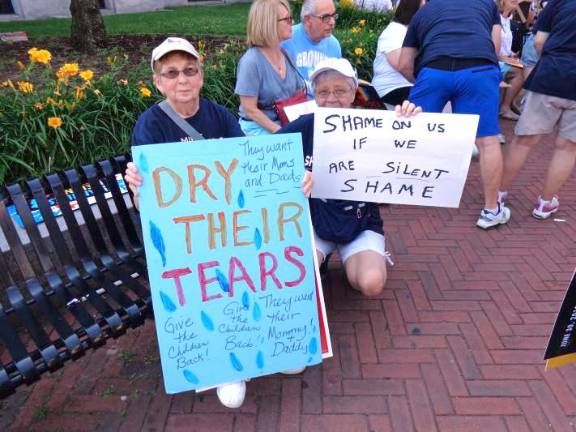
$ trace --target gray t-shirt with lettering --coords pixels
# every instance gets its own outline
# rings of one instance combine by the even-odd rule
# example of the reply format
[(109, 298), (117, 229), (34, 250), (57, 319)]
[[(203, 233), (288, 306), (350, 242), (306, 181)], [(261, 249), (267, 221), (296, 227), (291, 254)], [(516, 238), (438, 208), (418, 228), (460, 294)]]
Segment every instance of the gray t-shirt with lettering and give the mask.
[[(284, 99), (293, 96), (298, 90), (304, 87), (305, 83), (291, 63), (286, 53), (286, 75), (283, 80), (257, 47), (252, 47), (241, 57), (237, 69), (237, 77), (235, 93), (240, 96), (256, 96), (259, 107), (271, 120), (276, 121), (278, 117), (274, 109), (274, 101)], [(239, 111), (239, 116), (245, 119), (249, 119), (240, 104)]]

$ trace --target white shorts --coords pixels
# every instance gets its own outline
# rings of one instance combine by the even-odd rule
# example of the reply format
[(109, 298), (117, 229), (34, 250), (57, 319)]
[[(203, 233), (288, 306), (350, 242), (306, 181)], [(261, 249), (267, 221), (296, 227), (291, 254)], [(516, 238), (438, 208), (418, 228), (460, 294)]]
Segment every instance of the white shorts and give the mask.
[(385, 238), (383, 235), (370, 230), (365, 230), (353, 240), (349, 243), (341, 244), (325, 240), (319, 237), (314, 232), (315, 244), (316, 248), (322, 255), (322, 261), (337, 248), (343, 263), (351, 256), (357, 253), (370, 250), (375, 252), (385, 257), (389, 256), (385, 248)]

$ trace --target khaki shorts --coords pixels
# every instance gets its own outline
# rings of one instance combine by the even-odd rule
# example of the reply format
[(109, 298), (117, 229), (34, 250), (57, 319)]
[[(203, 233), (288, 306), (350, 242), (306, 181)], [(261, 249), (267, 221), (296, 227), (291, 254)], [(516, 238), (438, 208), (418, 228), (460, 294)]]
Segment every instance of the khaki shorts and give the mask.
[(548, 134), (554, 131), (555, 127), (558, 126), (560, 135), (571, 141), (576, 142), (576, 101), (542, 94), (530, 91), (528, 91), (523, 111), (520, 118), (517, 123), (515, 130), (515, 135), (531, 135)]

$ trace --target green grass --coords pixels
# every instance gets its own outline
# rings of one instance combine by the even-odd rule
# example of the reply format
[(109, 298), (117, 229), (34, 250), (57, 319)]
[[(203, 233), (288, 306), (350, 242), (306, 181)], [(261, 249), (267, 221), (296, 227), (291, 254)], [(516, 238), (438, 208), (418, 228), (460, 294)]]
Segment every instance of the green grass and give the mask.
[[(246, 24), (250, 3), (236, 3), (231, 5), (193, 6), (176, 7), (159, 11), (131, 14), (123, 14), (103, 16), (108, 34), (166, 34), (170, 33), (194, 35), (208, 34), (215, 35), (227, 35), (244, 37), (246, 33)], [(29, 21), (20, 21), (0, 22), (0, 32), (26, 31), (30, 39), (50, 37), (68, 37), (70, 32), (70, 19), (57, 18)]]

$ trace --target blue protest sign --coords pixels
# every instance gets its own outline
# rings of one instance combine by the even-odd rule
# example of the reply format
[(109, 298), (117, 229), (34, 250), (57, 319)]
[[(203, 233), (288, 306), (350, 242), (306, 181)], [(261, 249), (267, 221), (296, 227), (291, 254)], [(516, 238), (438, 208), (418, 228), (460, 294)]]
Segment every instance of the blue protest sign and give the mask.
[(176, 393), (273, 373), (288, 369), (319, 363), (322, 359), (308, 205), (300, 186), (304, 171), (302, 148), (299, 134), (291, 134), (140, 146), (133, 148), (133, 158), (143, 178), (140, 194), (141, 219), (166, 393)]

